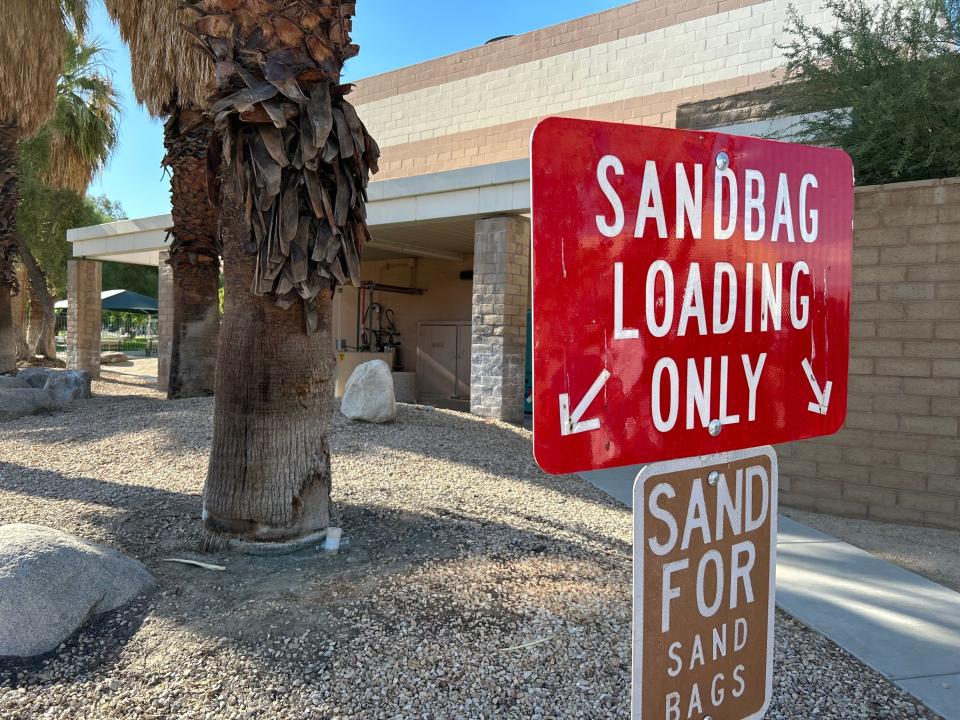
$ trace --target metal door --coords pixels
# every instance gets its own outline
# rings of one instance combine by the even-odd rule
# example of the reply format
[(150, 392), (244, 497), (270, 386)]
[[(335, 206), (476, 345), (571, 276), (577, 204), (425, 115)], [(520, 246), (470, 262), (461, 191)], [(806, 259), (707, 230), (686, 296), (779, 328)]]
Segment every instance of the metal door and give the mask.
[(456, 378), (458, 361), (457, 354), (458, 329), (456, 324), (421, 324), (419, 337), (417, 375), (419, 392), (424, 400), (432, 398), (449, 398), (455, 394), (457, 386)]

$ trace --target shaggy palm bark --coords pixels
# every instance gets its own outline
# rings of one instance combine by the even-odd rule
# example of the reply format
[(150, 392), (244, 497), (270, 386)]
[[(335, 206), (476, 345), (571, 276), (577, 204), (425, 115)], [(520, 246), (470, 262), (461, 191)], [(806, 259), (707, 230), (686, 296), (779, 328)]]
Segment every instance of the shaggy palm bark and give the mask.
[(330, 328), (331, 298), (326, 294), (312, 301), (319, 319), (315, 333), (304, 333), (304, 307), (300, 302), (285, 310), (269, 298), (249, 293), (256, 271), (256, 258), (241, 248), (247, 230), (241, 211), (227, 209), (237, 204), (228, 186), (224, 190), (224, 319), (220, 334), (213, 443), (204, 495), (204, 516), (208, 530), (260, 540), (283, 540), (325, 529), (329, 524), (331, 477), (327, 433), (334, 400), (330, 389), (335, 369)]
[(217, 209), (208, 201), (206, 183), (206, 154), (211, 132), (210, 124), (196, 111), (174, 108), (165, 125), (166, 156), (163, 164), (171, 170), (172, 236), (169, 261), (173, 271), (174, 309), (171, 356), (169, 372), (168, 399), (208, 396), (214, 394), (218, 337), (220, 324), (219, 303), (220, 248)]
[(200, 0), (192, 5), (203, 15), (194, 25), (216, 67), (216, 90), (209, 109), (218, 137), (208, 152), (208, 182), (219, 176), (221, 187), (225, 294), (226, 300), (218, 360), (213, 444), (204, 495), (204, 520), (209, 531), (259, 540), (286, 540), (321, 530), (329, 526), (331, 477), (327, 432), (333, 399), (333, 349), (329, 330), (332, 292), (348, 278), (359, 285), (359, 252), (368, 236), (365, 219), (366, 187), (370, 171), (375, 172), (379, 150), (344, 96), (351, 87), (339, 85), (343, 63), (359, 51), (349, 37), (354, 6), (337, 0)]
[(18, 135), (17, 126), (13, 123), (0, 121), (0, 373), (8, 373), (16, 370), (17, 356), (17, 332), (13, 322), (11, 297), (20, 291), (14, 264), (16, 253), (15, 226), (16, 210), (19, 200), (16, 146)]

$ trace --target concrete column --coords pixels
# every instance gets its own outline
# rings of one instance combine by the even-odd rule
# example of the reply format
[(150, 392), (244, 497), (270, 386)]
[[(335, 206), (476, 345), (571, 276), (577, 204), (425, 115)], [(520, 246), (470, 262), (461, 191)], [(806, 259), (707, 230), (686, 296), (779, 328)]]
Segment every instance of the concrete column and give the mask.
[(167, 392), (169, 385), (169, 376), (173, 337), (174, 307), (174, 290), (173, 271), (168, 262), (169, 256), (168, 252), (161, 252), (158, 276), (158, 391)]
[(475, 234), (472, 313), (471, 413), (519, 424), (523, 419), (526, 328), (530, 275), (530, 225), (526, 219), (517, 217), (499, 217), (476, 221)]
[(68, 261), (68, 305), (67, 362), (68, 368), (88, 371), (92, 377), (100, 378), (101, 334), (101, 307), (102, 267), (99, 261), (79, 259)]

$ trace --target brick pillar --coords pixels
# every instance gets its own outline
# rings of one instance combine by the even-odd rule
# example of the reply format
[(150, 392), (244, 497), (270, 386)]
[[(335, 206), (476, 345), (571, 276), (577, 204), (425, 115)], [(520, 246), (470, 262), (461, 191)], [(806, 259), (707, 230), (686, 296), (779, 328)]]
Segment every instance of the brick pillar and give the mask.
[(102, 267), (99, 261), (79, 259), (68, 261), (68, 299), (67, 366), (71, 369), (87, 370), (94, 378), (100, 378), (101, 334), (101, 287)]
[(162, 392), (168, 391), (170, 365), (172, 349), (174, 308), (174, 296), (173, 273), (172, 268), (168, 263), (169, 254), (161, 251), (158, 278), (158, 389)]
[(498, 217), (476, 221), (475, 236), (472, 313), (471, 412), (478, 415), (519, 423), (523, 420), (526, 326), (530, 276), (530, 224), (522, 217)]

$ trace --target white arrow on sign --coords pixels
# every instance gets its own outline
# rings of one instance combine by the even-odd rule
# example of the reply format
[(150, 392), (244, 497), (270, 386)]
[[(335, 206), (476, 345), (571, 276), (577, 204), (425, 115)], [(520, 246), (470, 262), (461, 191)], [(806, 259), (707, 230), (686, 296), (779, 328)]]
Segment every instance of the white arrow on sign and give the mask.
[(809, 383), (816, 397), (816, 402), (812, 402), (808, 403), (808, 410), (814, 413), (823, 415), (827, 414), (832, 388), (832, 381), (827, 381), (822, 391), (819, 384), (815, 377), (809, 360), (805, 358), (802, 362), (803, 367)]
[(600, 429), (600, 419), (596, 418), (580, 421), (583, 416), (611, 375), (609, 371), (604, 369), (600, 374), (571, 415), (570, 408), (570, 398), (568, 393), (560, 394), (559, 399), (561, 430), (561, 435), (565, 436)]

